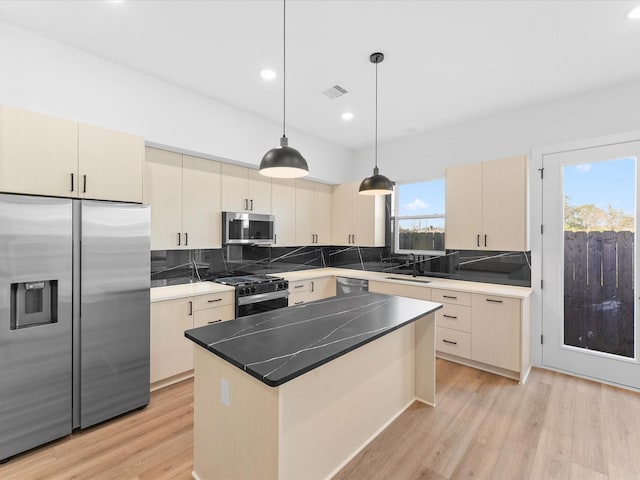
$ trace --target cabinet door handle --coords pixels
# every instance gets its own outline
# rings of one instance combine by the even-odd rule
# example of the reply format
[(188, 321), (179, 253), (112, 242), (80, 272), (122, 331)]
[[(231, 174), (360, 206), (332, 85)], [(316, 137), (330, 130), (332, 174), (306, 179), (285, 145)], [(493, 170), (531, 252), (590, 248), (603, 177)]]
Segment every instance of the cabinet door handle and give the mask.
[(446, 339), (441, 340), (445, 343), (451, 344), (453, 345), (457, 345), (457, 342), (448, 340)]
[(208, 300), (208, 303), (212, 303), (222, 301), (222, 298), (218, 298), (216, 299)]
[(244, 210), (248, 210), (248, 199), (246, 198), (244, 199), (245, 205)]
[(188, 244), (188, 232), (186, 232), (184, 233), (185, 239), (185, 246), (189, 245)]
[(455, 319), (459, 318), (456, 316), (454, 316), (443, 314), (442, 316), (446, 318)]
[(443, 298), (452, 299), (456, 300), (457, 298), (457, 296), (453, 296), (443, 295)]
[(250, 202), (250, 210), (253, 211), (253, 199), (251, 199)]
[(294, 303), (296, 305), (302, 304), (305, 302), (303, 301), (299, 301)]
[(218, 323), (222, 321), (222, 319), (218, 319), (214, 321), (209, 321), (206, 323), (210, 324), (213, 324)]
[(479, 248), (480, 244), (480, 234), (478, 234), (477, 237), (477, 245)]
[(82, 175), (82, 193), (87, 193), (87, 177), (86, 175)]
[(489, 302), (496, 303), (500, 303), (500, 304), (504, 302), (502, 300), (488, 299), (487, 297), (486, 301)]
[(191, 301), (187, 302), (189, 303), (189, 312), (188, 314), (190, 317), (193, 313), (193, 302)]
[(487, 247), (487, 236), (485, 233), (484, 238), (484, 246)]
[(181, 244), (181, 234), (179, 231), (177, 234), (177, 246), (180, 246)]
[(301, 288), (305, 285), (295, 285), (294, 288)]
[(73, 192), (74, 190), (74, 173), (72, 173), (70, 174), (71, 180), (71, 187), (70, 191)]
[(314, 282), (312, 282), (314, 281), (310, 282), (311, 290), (309, 291), (314, 292)]

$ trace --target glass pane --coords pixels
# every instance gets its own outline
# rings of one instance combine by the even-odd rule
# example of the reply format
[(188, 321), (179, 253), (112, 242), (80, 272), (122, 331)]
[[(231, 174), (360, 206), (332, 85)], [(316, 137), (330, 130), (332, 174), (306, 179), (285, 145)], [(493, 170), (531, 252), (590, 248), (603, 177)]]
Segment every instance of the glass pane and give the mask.
[(613, 160), (563, 167), (564, 207), (564, 344), (571, 346), (628, 357), (634, 357), (635, 322), (634, 313), (634, 277), (635, 261), (634, 257), (636, 206), (635, 194), (636, 158), (623, 158)]
[(444, 251), (444, 218), (432, 218), (430, 219), (402, 219), (398, 220), (399, 236), (398, 247), (402, 250), (427, 250)]
[(400, 184), (396, 186), (397, 202), (397, 216), (432, 215), (445, 215), (445, 179), (439, 179), (424, 182)]

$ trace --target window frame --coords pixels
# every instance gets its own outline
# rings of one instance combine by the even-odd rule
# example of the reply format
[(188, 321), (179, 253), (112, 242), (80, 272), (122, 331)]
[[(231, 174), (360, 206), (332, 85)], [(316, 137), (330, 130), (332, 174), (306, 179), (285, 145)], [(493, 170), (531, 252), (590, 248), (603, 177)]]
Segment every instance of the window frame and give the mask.
[[(445, 243), (446, 241), (446, 176), (440, 176), (416, 181), (409, 181), (395, 182), (395, 186), (393, 194), (392, 205), (392, 215), (390, 216), (392, 248), (391, 249), (394, 254), (434, 255), (439, 256), (446, 254), (446, 249), (440, 250), (399, 249), (399, 220), (416, 220), (443, 219), (445, 232)], [(444, 203), (444, 212), (440, 214), (410, 215), (401, 216), (397, 214), (399, 210), (398, 202), (399, 198), (398, 190), (401, 185), (426, 183), (440, 180), (444, 181), (444, 190), (445, 194)]]

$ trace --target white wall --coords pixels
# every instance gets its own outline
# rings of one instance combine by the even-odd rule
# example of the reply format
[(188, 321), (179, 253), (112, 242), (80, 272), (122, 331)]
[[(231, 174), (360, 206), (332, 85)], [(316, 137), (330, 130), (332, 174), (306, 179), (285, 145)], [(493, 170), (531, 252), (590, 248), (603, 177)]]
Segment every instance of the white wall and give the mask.
[[(640, 129), (640, 80), (634, 82), (571, 97), (439, 129), (400, 140), (378, 145), (378, 162), (381, 173), (396, 181), (406, 181), (444, 176), (446, 166), (502, 158), (531, 152), (532, 148)], [(356, 180), (369, 175), (373, 165), (373, 149), (369, 148), (357, 151), (351, 179)]]
[[(143, 135), (151, 144), (170, 146), (179, 150), (257, 167), (264, 153), (279, 144), (281, 125), (242, 111), (206, 97), (118, 65), (0, 21), (0, 103), (105, 127)], [(353, 152), (289, 128), (287, 132), (291, 146), (302, 152), (310, 166), (310, 178), (332, 183), (342, 183), (350, 177)]]

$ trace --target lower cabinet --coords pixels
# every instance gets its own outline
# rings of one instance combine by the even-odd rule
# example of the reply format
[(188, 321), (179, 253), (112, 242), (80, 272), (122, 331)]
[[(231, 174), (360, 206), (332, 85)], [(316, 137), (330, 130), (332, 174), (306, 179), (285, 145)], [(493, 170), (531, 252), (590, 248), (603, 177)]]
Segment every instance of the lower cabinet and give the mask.
[(489, 364), (512, 371), (520, 371), (520, 353), (521, 323), (520, 300), (511, 298), (473, 294), (472, 299), (473, 318), (472, 355), (473, 360)]
[(454, 361), (503, 375), (524, 382), (530, 368), (529, 349), (529, 298), (522, 299), (433, 288), (394, 282), (369, 281), (369, 291), (421, 299), (442, 303), (443, 308), (436, 312), (436, 348), (438, 356)]
[(185, 338), (184, 331), (205, 325), (233, 319), (235, 314), (234, 292), (222, 292), (151, 303), (150, 346), (150, 381), (153, 389), (171, 384), (190, 376), (193, 369), (193, 343)]
[(302, 280), (289, 282), (289, 306), (301, 304), (317, 300), (328, 298), (336, 295), (336, 282), (335, 277), (323, 277), (310, 280)]

